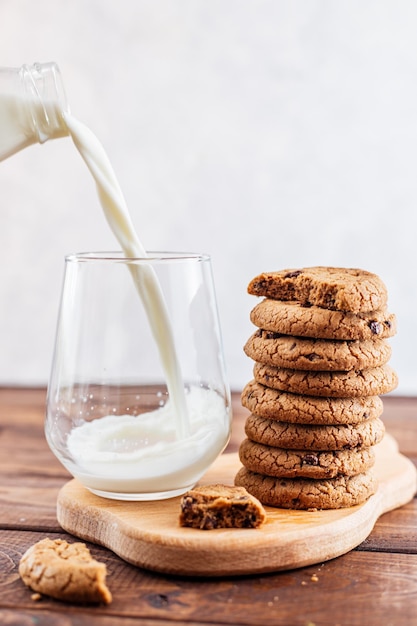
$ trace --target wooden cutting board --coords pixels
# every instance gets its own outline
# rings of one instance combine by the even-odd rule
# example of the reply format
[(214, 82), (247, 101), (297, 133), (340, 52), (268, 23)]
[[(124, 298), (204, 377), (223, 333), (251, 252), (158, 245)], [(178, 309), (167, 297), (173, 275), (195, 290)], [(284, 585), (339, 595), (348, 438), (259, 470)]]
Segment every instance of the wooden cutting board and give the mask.
[[(57, 517), (62, 528), (81, 539), (105, 546), (128, 562), (147, 569), (172, 574), (196, 576), (219, 576), (261, 573), (296, 568), (325, 561), (348, 552), (367, 538), (379, 516), (410, 501), (417, 491), (417, 471), (412, 462), (398, 452), (396, 441), (390, 435), (386, 435), (376, 449), (376, 471), (379, 481), (379, 491), (364, 504), (345, 509), (326, 511), (295, 511), (266, 507), (268, 521), (259, 529), (220, 529), (205, 531), (180, 527), (178, 523), (180, 497), (150, 502), (130, 502), (109, 500), (93, 495), (75, 479), (66, 484), (58, 494)], [(220, 456), (204, 477), (200, 484), (220, 483), (231, 484), (240, 465), (237, 454), (225, 454)]]

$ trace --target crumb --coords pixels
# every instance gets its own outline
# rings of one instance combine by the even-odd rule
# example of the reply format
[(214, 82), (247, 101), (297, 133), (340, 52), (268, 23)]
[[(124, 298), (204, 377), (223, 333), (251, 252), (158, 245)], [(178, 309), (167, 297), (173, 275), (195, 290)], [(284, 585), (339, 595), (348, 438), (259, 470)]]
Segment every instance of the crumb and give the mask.
[(31, 595), (31, 599), (34, 601), (40, 601), (42, 599), (42, 595), (39, 593), (34, 593)]
[(314, 573), (311, 577), (311, 581), (314, 582), (318, 582), (319, 580), (318, 576), (315, 574)]

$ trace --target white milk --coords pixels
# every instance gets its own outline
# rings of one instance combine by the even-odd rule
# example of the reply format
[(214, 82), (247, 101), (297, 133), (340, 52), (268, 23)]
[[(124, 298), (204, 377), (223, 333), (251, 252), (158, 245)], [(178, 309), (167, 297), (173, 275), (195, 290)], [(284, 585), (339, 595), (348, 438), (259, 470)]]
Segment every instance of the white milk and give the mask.
[[(197, 481), (205, 470), (222, 450), (229, 436), (229, 414), (224, 399), (211, 389), (191, 388), (186, 398), (170, 325), (162, 292), (152, 268), (131, 266), (131, 270), (136, 286), (143, 301), (159, 350), (161, 361), (164, 368), (170, 400), (164, 407), (139, 417), (127, 416), (107, 416), (81, 425), (70, 432), (67, 445), (72, 461), (66, 455), (60, 461), (87, 486), (98, 493), (114, 492), (128, 499), (131, 493), (183, 492)], [(47, 102), (39, 110), (39, 117), (46, 121), (46, 127), (35, 129), (28, 121), (28, 109), (36, 111), (40, 101), (34, 99), (30, 104), (16, 96), (0, 94), (0, 160), (37, 141), (44, 141), (49, 138), (70, 135), (95, 180), (102, 208), (109, 224), (127, 257), (147, 257), (146, 252), (135, 231), (122, 193), (108, 158), (100, 143), (90, 130), (67, 113), (62, 112), (55, 104)], [(48, 120), (53, 122), (53, 129), (48, 136)]]
[(19, 102), (11, 96), (3, 95), (0, 99), (0, 152), (5, 158), (19, 150), (28, 146), (33, 143), (31, 136), (27, 129), (26, 118), (27, 120), (26, 107), (19, 106)]
[(207, 468), (222, 450), (228, 435), (228, 422), (223, 398), (211, 390), (192, 387), (186, 397), (192, 431), (186, 439), (178, 440), (171, 421), (172, 409), (169, 402), (159, 409), (136, 417), (131, 415), (105, 417), (84, 424), (72, 430), (68, 438), (68, 451), (77, 462), (76, 466), (69, 466), (73, 474), (95, 493), (104, 494), (109, 491), (119, 494), (120, 498), (129, 499), (129, 494), (160, 494), (166, 492), (181, 493), (196, 483)]

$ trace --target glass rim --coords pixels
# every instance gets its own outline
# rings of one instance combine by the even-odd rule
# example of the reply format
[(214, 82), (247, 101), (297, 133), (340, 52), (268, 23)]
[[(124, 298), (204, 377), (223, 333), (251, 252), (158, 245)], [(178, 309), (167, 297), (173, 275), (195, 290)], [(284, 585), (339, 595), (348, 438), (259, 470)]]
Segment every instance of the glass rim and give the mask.
[(147, 256), (130, 257), (125, 255), (124, 251), (92, 251), (90, 252), (82, 252), (72, 253), (65, 256), (65, 262), (84, 262), (88, 261), (107, 262), (107, 261), (125, 263), (156, 263), (193, 261), (206, 262), (211, 260), (210, 255), (205, 253), (187, 252), (159, 251), (146, 251)]

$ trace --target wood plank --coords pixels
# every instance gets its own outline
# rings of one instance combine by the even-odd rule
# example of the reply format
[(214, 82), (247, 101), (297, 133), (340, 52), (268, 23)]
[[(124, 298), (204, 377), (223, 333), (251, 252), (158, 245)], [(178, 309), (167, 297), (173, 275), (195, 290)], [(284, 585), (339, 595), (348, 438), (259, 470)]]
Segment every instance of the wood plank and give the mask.
[(1, 510), (0, 529), (28, 529), (41, 530), (45, 532), (56, 532), (62, 530), (56, 518), (56, 504), (59, 491), (65, 483), (65, 479), (45, 479), (38, 476), (24, 480), (8, 479), (2, 479), (0, 493), (0, 506)]
[(395, 510), (380, 517), (374, 527), (372, 532), (365, 541), (358, 546), (357, 550), (366, 550), (388, 552), (400, 552), (413, 554), (417, 554), (417, 500), (415, 497), (411, 502)]
[(404, 397), (392, 395), (382, 396), (384, 407), (384, 411), (382, 417), (387, 429), (395, 437), (399, 444), (401, 451), (408, 456), (412, 456), (417, 457), (417, 397)]
[[(90, 612), (64, 614), (43, 610), (41, 605), (37, 610), (30, 611), (10, 610), (0, 610), (0, 624), (3, 626), (33, 626), (38, 623), (41, 626), (75, 626), (115, 626), (115, 617), (101, 614), (94, 615)], [(122, 626), (167, 626), (167, 620), (142, 619), (130, 618), (122, 618)], [(179, 621), (175, 621), (175, 626), (201, 626), (201, 622)], [(219, 626), (217, 624), (205, 622), (205, 626)]]
[[(3, 626), (33, 626), (38, 623), (42, 626), (74, 626), (75, 622), (77, 626), (115, 626), (115, 618), (112, 616), (108, 617), (104, 615), (76, 614), (76, 622), (74, 614), (56, 614), (55, 612), (43, 611), (40, 606), (38, 611), (0, 610), (0, 623)], [(138, 620), (134, 618), (130, 619), (123, 618), (122, 626), (167, 626), (167, 620)], [(201, 622), (182, 622), (175, 621), (176, 626), (201, 626)], [(214, 624), (212, 626), (218, 626)]]
[[(255, 577), (214, 579), (186, 579), (179, 577), (154, 574), (126, 564), (110, 552), (97, 546), (90, 546), (95, 557), (106, 563), (108, 570), (108, 583), (113, 595), (113, 601), (109, 606), (87, 608), (61, 603), (47, 598), (35, 603), (31, 598), (31, 593), (22, 583), (16, 570), (22, 553), (28, 546), (42, 538), (44, 534), (5, 530), (0, 536), (0, 611), (14, 615), (13, 607), (18, 607), (18, 615), (26, 613), (33, 617), (32, 624), (40, 617), (56, 614), (60, 620), (40, 623), (65, 625), (76, 622), (80, 626), (99, 623), (98, 618), (108, 618), (99, 624), (111, 624), (111, 617), (136, 618), (143, 624), (155, 624), (171, 621), (181, 624), (229, 624), (281, 626), (305, 626), (310, 623), (326, 626), (341, 624), (355, 626), (389, 624), (397, 626), (408, 626), (413, 623), (417, 614), (417, 555), (366, 552), (352, 552), (331, 561), (302, 569)], [(25, 622), (13, 621), (8, 623), (24, 626)], [(69, 538), (62, 532), (61, 538)]]

